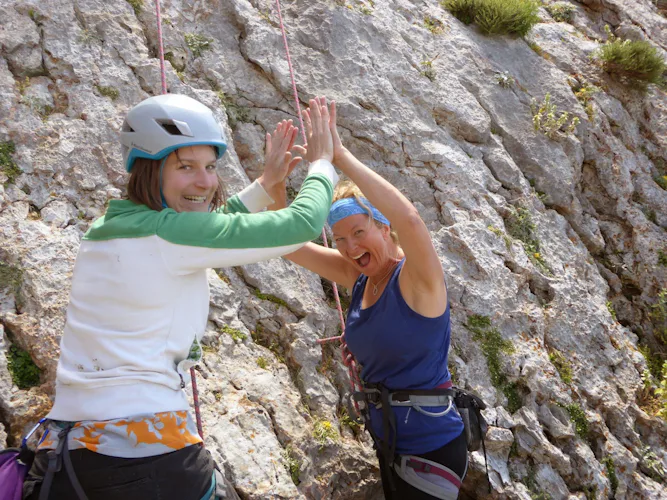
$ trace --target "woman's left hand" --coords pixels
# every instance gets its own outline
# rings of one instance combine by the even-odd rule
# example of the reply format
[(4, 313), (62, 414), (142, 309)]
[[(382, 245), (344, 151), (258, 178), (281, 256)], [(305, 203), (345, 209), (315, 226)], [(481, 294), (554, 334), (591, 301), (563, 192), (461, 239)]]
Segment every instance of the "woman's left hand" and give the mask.
[(283, 120), (278, 125), (272, 134), (266, 134), (266, 143), (265, 164), (264, 171), (258, 180), (267, 193), (275, 199), (271, 192), (275, 193), (281, 189), (284, 191), (286, 179), (296, 166), (303, 159), (300, 157), (293, 157), (290, 151), (293, 148), (297, 133), (297, 128), (292, 125), (292, 120)]

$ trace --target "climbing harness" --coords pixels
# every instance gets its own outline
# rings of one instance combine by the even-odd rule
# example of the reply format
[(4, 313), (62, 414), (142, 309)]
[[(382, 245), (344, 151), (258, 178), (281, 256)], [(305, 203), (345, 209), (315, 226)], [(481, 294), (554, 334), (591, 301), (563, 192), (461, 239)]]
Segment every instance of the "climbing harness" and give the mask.
[(79, 500), (88, 500), (88, 499), (77, 477), (72, 464), (70, 453), (68, 447), (68, 435), (74, 424), (69, 424), (59, 432), (58, 437), (59, 441), (56, 449), (47, 451), (48, 463), (47, 469), (40, 491), (39, 500), (48, 500), (51, 487), (55, 474), (61, 470), (63, 463), (72, 487), (75, 491)]
[[(400, 478), (409, 484), (437, 498), (448, 500), (455, 500), (462, 481), (461, 477), (445, 466), (417, 456), (396, 454), (396, 417), (389, 407), (409, 407), (407, 418), (412, 409), (427, 416), (436, 418), (446, 415), (455, 407), (461, 416), (464, 426), (464, 434), (468, 451), (478, 451), (481, 445), (483, 450), (488, 480), (488, 464), (484, 439), (487, 429), (487, 424), (480, 411), (487, 408), (483, 400), (473, 393), (453, 386), (452, 381), (432, 389), (421, 390), (415, 389), (391, 390), (382, 384), (363, 384), (363, 389), (350, 395), (361, 410), (362, 420), (384, 462), (394, 469)], [(382, 426), (383, 440), (376, 434), (370, 422), (370, 405), (374, 405), (378, 410), (382, 410)], [(416, 472), (422, 472), (434, 474), (445, 480), (446, 485), (436, 485), (420, 477)], [(445, 407), (443, 411), (435, 412), (426, 410), (422, 407)], [(391, 474), (387, 474), (390, 488), (395, 490)]]

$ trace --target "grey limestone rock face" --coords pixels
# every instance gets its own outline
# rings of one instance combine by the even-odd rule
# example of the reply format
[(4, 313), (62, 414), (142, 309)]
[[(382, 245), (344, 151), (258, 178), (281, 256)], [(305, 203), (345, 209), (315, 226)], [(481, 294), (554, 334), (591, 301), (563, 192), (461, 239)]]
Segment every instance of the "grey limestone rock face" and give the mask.
[[(556, 22), (541, 8), (540, 21), (525, 38), (482, 35), (474, 25), (465, 26), (435, 0), (291, 1), (282, 5), (301, 104), (320, 94), (338, 101), (340, 134), (347, 147), (406, 194), (425, 219), (446, 272), (452, 317), (450, 367), (458, 385), (478, 392), (487, 401), (489, 494), (482, 453), (473, 452), (462, 498), (666, 499), (667, 425), (656, 413), (655, 379), (651, 381), (643, 352), (666, 353), (658, 307), (667, 283), (667, 192), (658, 180), (667, 174), (667, 93), (652, 85), (644, 93), (616, 81), (594, 62), (608, 24), (618, 37), (648, 40), (664, 55), (667, 48), (667, 20), (651, 0), (587, 0), (575, 3), (571, 23)], [(92, 0), (0, 1), (0, 145), (13, 144), (16, 170), (0, 165), (0, 439), (12, 443), (49, 408), (72, 271), (81, 237), (110, 200), (123, 197), (126, 181), (117, 137), (125, 112), (144, 98), (161, 93), (154, 3)], [(336, 344), (321, 346), (316, 339), (338, 335), (338, 318), (328, 286), (315, 276), (283, 259), (210, 273), (211, 307), (198, 379), (206, 444), (244, 499), (381, 499), (379, 471), (369, 438), (349, 421), (345, 400), (349, 386)], [(260, 175), (264, 157), (264, 137), (282, 118), (298, 121), (274, 3), (263, 0), (161, 1), (168, 90), (197, 98), (215, 111), (231, 140), (220, 168), (229, 195)], [(581, 120), (572, 133), (558, 132), (551, 138), (534, 129), (531, 103), (541, 104), (548, 93), (557, 109)], [(6, 368), (12, 343), (26, 351), (41, 370), (41, 386), (19, 389)], [(574, 91), (588, 85), (599, 89), (588, 99), (578, 98)], [(298, 190), (305, 168), (294, 172), (290, 187)], [(192, 44), (192, 34), (209, 41), (201, 49)], [(487, 326), (475, 326), (481, 315), (489, 318)]]

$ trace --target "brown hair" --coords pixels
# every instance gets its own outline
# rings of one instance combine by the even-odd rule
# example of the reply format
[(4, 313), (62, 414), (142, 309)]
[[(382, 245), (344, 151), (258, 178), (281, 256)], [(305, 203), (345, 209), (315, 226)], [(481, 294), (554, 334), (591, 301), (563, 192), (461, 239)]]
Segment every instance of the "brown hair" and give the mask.
[[(334, 190), (333, 202), (347, 198), (355, 198), (358, 204), (365, 209), (368, 213), (370, 220), (372, 220), (378, 228), (382, 228), (384, 224), (374, 219), (371, 210), (361, 199), (365, 197), (359, 187), (350, 180), (343, 180), (337, 184)], [(390, 235), (393, 242), (398, 245), (400, 244), (397, 232), (389, 226), (390, 228)]]
[[(153, 210), (160, 211), (163, 209), (160, 188), (160, 165), (163, 160), (152, 160), (144, 158), (137, 158), (133, 165), (127, 188), (128, 197), (133, 203), (145, 205)], [(218, 181), (218, 186), (214, 194), (211, 204), (211, 211), (216, 210), (226, 203), (226, 196), (221, 177), (217, 173)], [(178, 159), (178, 149), (175, 153)]]

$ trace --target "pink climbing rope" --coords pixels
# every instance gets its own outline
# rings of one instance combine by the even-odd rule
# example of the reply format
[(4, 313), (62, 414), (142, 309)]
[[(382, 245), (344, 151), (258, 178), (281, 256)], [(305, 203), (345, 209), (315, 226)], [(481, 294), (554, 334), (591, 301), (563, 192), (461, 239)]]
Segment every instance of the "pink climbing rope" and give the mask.
[[(282, 16), (280, 0), (276, 0), (276, 7), (283, 39), (287, 62), (290, 74), (293, 94), (300, 125), (300, 130), (304, 144), (307, 144), (307, 139), (303, 120), (301, 110), (292, 63), (285, 29)], [(324, 240), (326, 241), (326, 236), (323, 231)]]
[(164, 51), (163, 47), (162, 28), (161, 16), (160, 7), (160, 1), (156, 0), (155, 3), (156, 8), (157, 26), (157, 30), (159, 51), (159, 55), (161, 75), (161, 79), (162, 93), (165, 94), (167, 93), (167, 88), (165, 66)]
[[(362, 389), (361, 381), (359, 377), (356, 363), (354, 357), (348, 348), (345, 339), (345, 322), (337, 286), (336, 282), (332, 282), (332, 285), (341, 327), (341, 335), (317, 340), (318, 344), (334, 341), (341, 341), (341, 352), (344, 364), (347, 368), (351, 386), (352, 393), (356, 392)], [(297, 112), (299, 118), (301, 133), (304, 144), (307, 144), (307, 138), (303, 121), (294, 72), (291, 59), (286, 32), (282, 16), (280, 0), (276, 0), (276, 7), (284, 44), (285, 51), (291, 80), (293, 94)], [(322, 235), (324, 246), (328, 248), (328, 241), (325, 230), (323, 228)], [(353, 400), (356, 413), (360, 414), (358, 403)]]
[[(165, 64), (164, 54), (160, 5), (160, 0), (155, 0), (155, 6), (157, 21), (157, 30), (159, 54), (161, 78), (161, 86), (162, 94), (168, 94), (167, 88)], [(199, 400), (199, 396), (196, 379), (196, 370), (191, 366), (190, 371), (192, 386), (197, 429), (202, 440), (204, 439), (203, 428), (200, 410)]]
[(193, 400), (195, 409), (196, 423), (198, 432), (203, 442), (204, 438), (202, 420), (201, 418), (199, 400), (199, 396), (196, 379), (196, 371), (194, 367), (190, 367), (191, 380), (193, 393)]

